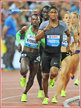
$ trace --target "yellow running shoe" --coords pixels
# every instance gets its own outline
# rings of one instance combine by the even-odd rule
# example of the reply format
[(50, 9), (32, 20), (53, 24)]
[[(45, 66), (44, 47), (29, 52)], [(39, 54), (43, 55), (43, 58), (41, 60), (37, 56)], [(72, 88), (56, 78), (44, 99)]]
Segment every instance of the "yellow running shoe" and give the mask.
[(55, 83), (55, 80), (54, 79), (50, 79), (49, 86), (51, 88), (53, 88)]
[(66, 96), (65, 90), (61, 90), (61, 96), (64, 97)]
[(47, 105), (48, 104), (48, 100), (50, 100), (46, 97), (45, 97), (42, 103), (42, 104)]
[(21, 101), (22, 102), (27, 102), (27, 99), (26, 94), (22, 94)]
[(77, 78), (74, 83), (74, 84), (78, 86), (79, 84), (79, 80)]
[(40, 98), (44, 97), (43, 96), (43, 90), (39, 90), (38, 95), (37, 97)]
[(57, 102), (55, 95), (52, 99), (52, 103), (57, 103), (58, 101)]
[(21, 87), (23, 87), (24, 88), (26, 84), (26, 78), (22, 77), (21, 78), (20, 83)]

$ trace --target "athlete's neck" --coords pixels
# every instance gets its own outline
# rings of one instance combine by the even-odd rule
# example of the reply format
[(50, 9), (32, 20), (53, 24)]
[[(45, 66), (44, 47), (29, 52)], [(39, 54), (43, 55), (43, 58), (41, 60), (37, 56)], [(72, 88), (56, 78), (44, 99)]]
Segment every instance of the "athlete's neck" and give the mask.
[(51, 25), (54, 27), (57, 27), (59, 22), (58, 20), (49, 20)]
[(70, 24), (74, 27), (76, 27), (76, 24), (74, 23)]
[(16, 19), (15, 15), (11, 15), (12, 18), (15, 19)]
[(42, 22), (45, 21), (49, 20), (47, 19), (49, 18), (43, 19), (45, 18), (42, 18)]
[(32, 26), (31, 30), (32, 30), (33, 33), (37, 33), (38, 29), (38, 26)]

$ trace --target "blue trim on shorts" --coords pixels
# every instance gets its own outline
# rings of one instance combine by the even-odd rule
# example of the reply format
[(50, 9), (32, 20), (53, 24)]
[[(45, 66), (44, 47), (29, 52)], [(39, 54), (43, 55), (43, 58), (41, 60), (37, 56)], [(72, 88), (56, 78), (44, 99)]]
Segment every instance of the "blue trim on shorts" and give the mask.
[(80, 53), (80, 50), (76, 50), (75, 53), (76, 54)]

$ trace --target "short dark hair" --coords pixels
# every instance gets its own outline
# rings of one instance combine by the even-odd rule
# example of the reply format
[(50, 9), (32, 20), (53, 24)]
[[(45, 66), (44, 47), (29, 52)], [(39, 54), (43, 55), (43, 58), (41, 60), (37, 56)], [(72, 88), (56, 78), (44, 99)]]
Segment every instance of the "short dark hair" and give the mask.
[(58, 9), (54, 6), (51, 6), (48, 11), (49, 12), (51, 12), (49, 11), (53, 9), (57, 10), (58, 13)]
[(43, 7), (41, 11), (42, 12), (44, 8), (48, 9), (51, 8), (47, 5)]
[(33, 15), (34, 16), (41, 18), (40, 17), (40, 15), (36, 13), (35, 15), (35, 13), (31, 15), (31, 20)]

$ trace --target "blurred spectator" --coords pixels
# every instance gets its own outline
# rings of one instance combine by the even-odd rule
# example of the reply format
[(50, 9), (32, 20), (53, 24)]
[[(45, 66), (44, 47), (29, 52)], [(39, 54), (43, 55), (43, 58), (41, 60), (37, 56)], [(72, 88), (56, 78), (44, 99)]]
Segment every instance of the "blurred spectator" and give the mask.
[(65, 9), (68, 11), (71, 9), (71, 3), (69, 2), (65, 3), (67, 4)]
[(9, 13), (8, 10), (8, 2), (3, 2), (2, 4), (1, 15), (2, 25), (4, 25), (4, 22), (6, 18), (7, 18)]
[(35, 9), (36, 5), (36, 1), (32, 1), (32, 2), (29, 7), (30, 11), (31, 10)]
[(46, 5), (50, 6), (50, 1), (41, 1), (41, 4), (45, 6)]
[(19, 8), (19, 2), (18, 1), (14, 1), (10, 7), (9, 6), (9, 10), (16, 9), (14, 8)]
[(20, 14), (19, 19), (19, 20), (21, 27), (26, 26), (27, 26), (27, 23), (28, 25), (25, 15), (26, 17), (26, 11), (24, 11)]
[(80, 2), (75, 2), (74, 6), (71, 7), (70, 12), (75, 12), (76, 11), (79, 15), (80, 13)]
[[(29, 26), (29, 23), (26, 18), (26, 11), (23, 11), (18, 18), (18, 28), (19, 26), (18, 30), (19, 30), (24, 26)], [(21, 36), (21, 39), (24, 39), (24, 34), (25, 36), (24, 32)]]
[(4, 63), (6, 68), (9, 70), (13, 70), (13, 65), (12, 65), (14, 54), (16, 49), (15, 42), (15, 38), (17, 30), (17, 26), (16, 19), (18, 17), (18, 13), (21, 13), (18, 11), (14, 10), (14, 12), (13, 10), (11, 14), (5, 21), (5, 22), (3, 30), (3, 34), (2, 39), (5, 39), (5, 44), (7, 48), (7, 52), (3, 55), (3, 63)]
[(61, 1), (56, 1), (55, 7), (56, 6), (59, 12), (60, 8), (61, 10), (61, 5), (62, 5)]
[(56, 2), (55, 1), (51, 1), (53, 2), (50, 2), (51, 7), (52, 6), (56, 6)]
[(63, 17), (66, 12), (66, 9), (65, 8), (61, 8), (59, 12), (59, 20), (62, 20)]

